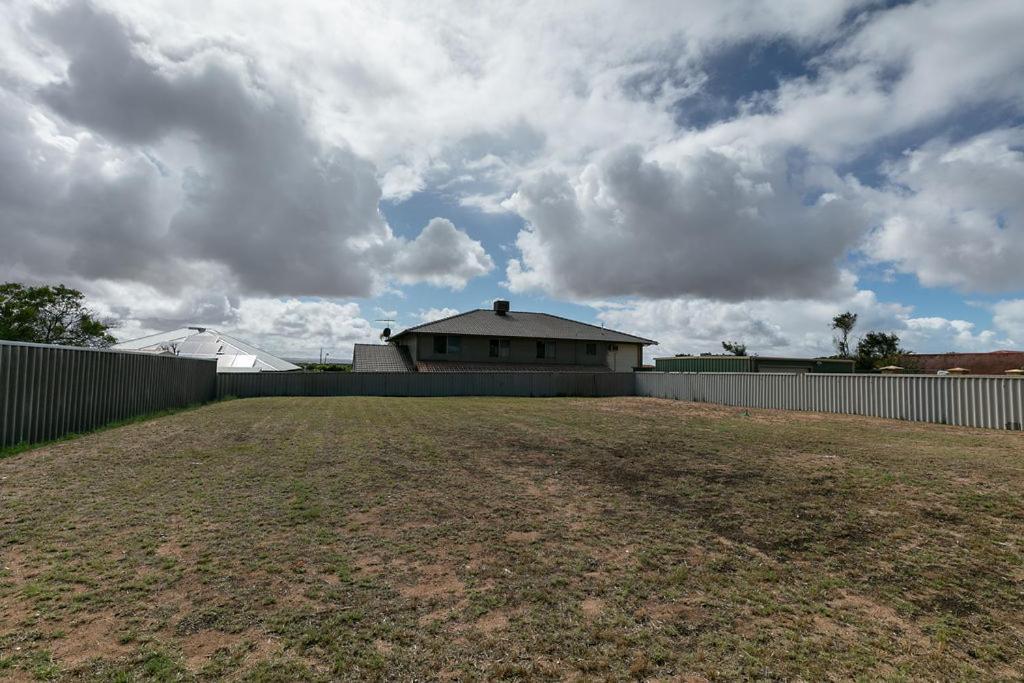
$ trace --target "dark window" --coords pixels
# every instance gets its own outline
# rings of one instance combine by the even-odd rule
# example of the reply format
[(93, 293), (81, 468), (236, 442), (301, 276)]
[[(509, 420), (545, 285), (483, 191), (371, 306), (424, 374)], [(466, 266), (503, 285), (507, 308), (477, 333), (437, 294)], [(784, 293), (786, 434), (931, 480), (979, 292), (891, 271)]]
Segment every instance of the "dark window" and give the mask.
[(585, 353), (589, 356), (597, 356), (597, 343), (587, 343)]
[(536, 346), (537, 350), (537, 359), (553, 358), (552, 359), (556, 357), (555, 350), (555, 342), (551, 341), (538, 341)]
[(458, 354), (461, 350), (461, 337), (457, 336), (434, 335), (434, 352), (437, 354)]
[(510, 341), (506, 339), (491, 339), (489, 342), (489, 356), (495, 358), (508, 358), (510, 355)]

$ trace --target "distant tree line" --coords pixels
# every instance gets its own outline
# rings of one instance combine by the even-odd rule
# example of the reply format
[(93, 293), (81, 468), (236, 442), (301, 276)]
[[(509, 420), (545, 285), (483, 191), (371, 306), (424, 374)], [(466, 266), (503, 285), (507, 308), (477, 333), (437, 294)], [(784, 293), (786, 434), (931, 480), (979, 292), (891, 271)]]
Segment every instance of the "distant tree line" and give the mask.
[[(857, 372), (870, 372), (882, 367), (896, 365), (908, 370), (915, 369), (913, 362), (907, 356), (913, 353), (902, 347), (897, 334), (877, 331), (869, 331), (856, 341), (856, 346), (851, 349), (852, 335), (858, 320), (858, 313), (847, 311), (833, 317), (829, 327), (834, 331), (833, 342), (837, 353), (830, 358), (848, 359), (854, 360)], [(725, 340), (720, 343), (726, 353), (737, 356), (748, 356), (748, 346), (741, 341)], [(701, 352), (699, 356), (714, 356), (713, 352)], [(688, 355), (680, 353), (679, 356)]]

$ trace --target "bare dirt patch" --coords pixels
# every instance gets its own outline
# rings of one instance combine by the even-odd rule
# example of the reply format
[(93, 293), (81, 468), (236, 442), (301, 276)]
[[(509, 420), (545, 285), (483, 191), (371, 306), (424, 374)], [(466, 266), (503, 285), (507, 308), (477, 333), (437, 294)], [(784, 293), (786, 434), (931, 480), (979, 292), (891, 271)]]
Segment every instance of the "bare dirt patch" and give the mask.
[(505, 539), (512, 543), (533, 543), (538, 541), (541, 537), (541, 533), (538, 531), (513, 531), (506, 534)]
[(68, 631), (53, 641), (53, 656), (67, 668), (75, 668), (87, 661), (95, 659), (115, 659), (125, 656), (132, 649), (119, 641), (118, 631), (121, 621), (111, 612), (106, 612), (99, 615), (90, 615), (85, 623), (73, 623)]

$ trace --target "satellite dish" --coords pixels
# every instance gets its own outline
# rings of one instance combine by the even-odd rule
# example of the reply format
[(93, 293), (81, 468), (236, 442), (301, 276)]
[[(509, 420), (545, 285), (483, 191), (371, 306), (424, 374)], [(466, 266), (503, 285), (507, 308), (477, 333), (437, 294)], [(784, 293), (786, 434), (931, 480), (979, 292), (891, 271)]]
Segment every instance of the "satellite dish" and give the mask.
[[(385, 326), (379, 338), (383, 341), (387, 341), (390, 337), (392, 333), (390, 326)], [(378, 319), (374, 321), (377, 322), (393, 323), (395, 319)]]

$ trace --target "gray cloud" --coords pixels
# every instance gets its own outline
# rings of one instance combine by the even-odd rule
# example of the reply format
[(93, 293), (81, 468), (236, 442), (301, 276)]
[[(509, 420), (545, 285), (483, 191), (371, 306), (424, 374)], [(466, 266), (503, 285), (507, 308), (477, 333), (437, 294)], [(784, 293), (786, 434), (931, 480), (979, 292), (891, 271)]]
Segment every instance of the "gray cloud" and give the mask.
[(636, 149), (618, 151), (573, 179), (552, 173), (524, 184), (508, 203), (530, 222), (516, 240), (523, 259), (510, 261), (508, 277), (512, 290), (536, 289), (588, 298), (621, 295), (663, 297), (687, 294), (734, 300), (762, 296), (788, 297), (819, 294), (839, 285), (839, 261), (861, 236), (866, 222), (852, 201), (831, 193), (810, 202), (807, 197), (816, 189), (778, 155), (745, 163), (708, 150), (674, 167), (643, 159)]
[[(111, 15), (84, 1), (34, 16), (31, 29), (51, 43), (67, 61), (65, 74), (36, 90), (35, 97), (53, 113), (54, 140), (44, 140), (28, 121), (46, 114), (35, 102), (0, 90), (0, 150), (7, 151), (0, 166), (3, 188), (4, 233), (19, 245), (6, 259), (38, 274), (132, 280), (179, 288), (197, 279), (197, 269), (227, 275), (222, 286), (253, 294), (369, 297), (395, 276), (410, 281), (437, 280), (451, 286), (462, 286), (490, 261), (480, 244), (449, 223), (448, 245), (465, 250), (463, 263), (438, 262), (438, 272), (428, 270), (435, 259), (430, 236), (410, 242), (395, 237), (377, 209), (381, 194), (373, 165), (341, 144), (325, 144), (311, 128), (305, 111), (287, 87), (271, 82), (244, 53), (207, 41), (193, 51), (180, 50), (171, 59)], [(415, 273), (394, 272), (408, 263), (416, 266)], [(421, 247), (430, 252), (419, 258), (414, 252)]]
[[(347, 242), (353, 236), (385, 244), (391, 235), (376, 210), (380, 194), (372, 165), (341, 147), (324, 148), (309, 135), (298, 103), (260, 83), (258, 74), (231, 64), (238, 55), (200, 55), (186, 62), (158, 64), (143, 59), (124, 27), (114, 18), (86, 4), (73, 4), (53, 15), (39, 15), (36, 24), (69, 57), (66, 80), (44, 87), (39, 96), (64, 118), (126, 145), (159, 145), (171, 136), (186, 136), (198, 151), (201, 166), (183, 173), (184, 199), (170, 222), (167, 233), (138, 247), (194, 259), (211, 259), (228, 265), (245, 290), (279, 294), (314, 295), (369, 295), (377, 278), (373, 263)], [(117, 274), (114, 263), (128, 260), (120, 246), (114, 251), (97, 248), (83, 255), (86, 275)], [(97, 229), (118, 222), (113, 210), (91, 217)], [(143, 234), (117, 234), (117, 245), (124, 240), (143, 241)], [(130, 222), (142, 228), (157, 222), (149, 216)], [(143, 203), (147, 188), (138, 187), (135, 196)]]

